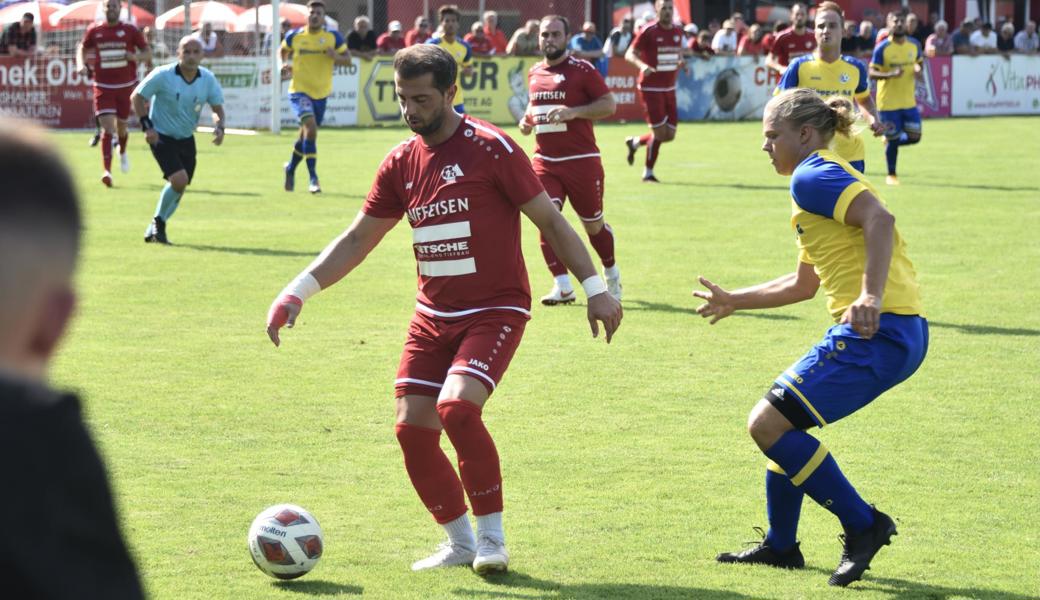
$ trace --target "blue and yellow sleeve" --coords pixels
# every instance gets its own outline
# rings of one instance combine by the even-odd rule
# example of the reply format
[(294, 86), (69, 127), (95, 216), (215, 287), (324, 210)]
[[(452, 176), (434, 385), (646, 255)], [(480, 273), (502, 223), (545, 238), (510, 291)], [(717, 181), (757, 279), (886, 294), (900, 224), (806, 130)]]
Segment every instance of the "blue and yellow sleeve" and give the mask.
[(853, 199), (860, 193), (868, 188), (839, 163), (820, 159), (816, 164), (798, 168), (792, 177), (791, 186), (791, 194), (796, 203), (805, 211), (832, 219), (844, 224), (845, 215)]
[(281, 45), (282, 50), (293, 51), (293, 41), (297, 33), (297, 30), (292, 30), (287, 34)]
[(857, 59), (853, 58), (852, 61), (859, 74), (859, 81), (854, 92), (854, 98), (859, 99), (867, 97), (870, 93), (868, 71), (863, 62)]
[(469, 66), (471, 62), (472, 56), (472, 49), (470, 44), (460, 39), (459, 42), (463, 45), (465, 49), (465, 53), (464, 57), (462, 61), (462, 66)]
[(333, 31), (332, 34), (334, 38), (334, 47), (337, 53), (342, 53), (347, 51), (347, 46), (344, 38), (338, 31)]
[(872, 55), (871, 64), (884, 68), (885, 66), (884, 50), (888, 47), (889, 41), (886, 39), (875, 48)]
[(785, 71), (774, 91), (773, 95), (778, 95), (780, 92), (788, 89), (797, 88), (799, 83), (799, 78), (798, 76), (799, 68), (802, 63), (801, 59), (795, 59)]

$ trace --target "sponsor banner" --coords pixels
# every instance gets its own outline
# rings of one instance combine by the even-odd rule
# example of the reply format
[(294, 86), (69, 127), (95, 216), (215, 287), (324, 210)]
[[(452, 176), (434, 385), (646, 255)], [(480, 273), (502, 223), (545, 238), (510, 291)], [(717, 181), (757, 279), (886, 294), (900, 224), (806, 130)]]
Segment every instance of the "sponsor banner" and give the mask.
[(938, 57), (926, 58), (923, 62), (923, 78), (916, 81), (915, 96), (922, 117), (926, 118), (949, 117), (951, 113), (952, 73), (952, 56), (939, 56)]
[(779, 76), (754, 57), (715, 57), (709, 60), (696, 58), (688, 59), (686, 70), (680, 70), (677, 91), (678, 116), (681, 121), (704, 120), (721, 120), (728, 121), (761, 119), (765, 105), (771, 97), (774, 89), (779, 81)]
[(75, 61), (73, 57), (35, 57), (31, 58), (0, 56), (0, 113), (27, 119), (55, 128), (94, 128), (93, 93), (91, 82), (76, 72)]
[(956, 116), (1012, 115), (1023, 114), (1040, 114), (1040, 55), (1012, 55), (953, 56), (951, 115)]
[(611, 57), (609, 62), (608, 73), (606, 80), (608, 87), (614, 95), (616, 102), (616, 111), (614, 115), (606, 120), (623, 122), (634, 121), (641, 121), (645, 118), (642, 98), (637, 86), (639, 72), (636, 67), (621, 57)]

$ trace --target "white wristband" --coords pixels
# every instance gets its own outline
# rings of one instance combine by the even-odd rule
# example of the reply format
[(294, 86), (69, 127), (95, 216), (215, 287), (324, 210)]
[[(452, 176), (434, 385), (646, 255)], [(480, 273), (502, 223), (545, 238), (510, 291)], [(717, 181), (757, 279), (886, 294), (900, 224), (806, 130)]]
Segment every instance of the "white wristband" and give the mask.
[(298, 297), (302, 301), (306, 301), (307, 299), (321, 291), (321, 287), (317, 280), (308, 272), (302, 273), (286, 286), (282, 293), (284, 295), (290, 295)]
[(590, 298), (601, 293), (607, 292), (607, 287), (603, 279), (597, 274), (582, 281), (581, 284), (585, 292), (586, 297)]

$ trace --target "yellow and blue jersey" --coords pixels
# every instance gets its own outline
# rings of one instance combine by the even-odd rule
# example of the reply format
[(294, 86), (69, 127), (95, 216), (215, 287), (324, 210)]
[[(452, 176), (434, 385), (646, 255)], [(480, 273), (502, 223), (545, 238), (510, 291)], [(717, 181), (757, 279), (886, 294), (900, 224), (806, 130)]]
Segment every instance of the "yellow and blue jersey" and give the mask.
[(887, 38), (876, 47), (872, 56), (871, 65), (882, 71), (889, 71), (901, 66), (902, 72), (898, 77), (879, 79), (877, 86), (877, 106), (880, 111), (889, 111), (916, 108), (914, 66), (923, 61), (920, 45), (912, 38), (908, 37), (902, 42), (896, 42), (891, 38)]
[[(471, 65), (472, 57), (472, 50), (469, 44), (463, 40), (457, 37), (453, 42), (448, 42), (442, 37), (432, 37), (425, 42), (429, 44), (437, 45), (448, 52), (455, 60), (458, 68), (457, 70), (456, 85), (460, 85), (460, 80), (463, 68)], [(456, 97), (456, 102), (461, 103), (461, 86)]]
[[(778, 94), (784, 90), (795, 88), (807, 88), (816, 91), (820, 96), (825, 97), (837, 95), (859, 100), (869, 97), (870, 92), (867, 67), (859, 60), (850, 56), (843, 55), (836, 61), (829, 63), (811, 54), (800, 56), (792, 61), (782, 77), (774, 93)], [(833, 145), (836, 153), (847, 161), (863, 161), (865, 157), (865, 144), (859, 135), (846, 136), (836, 133)]]
[[(839, 321), (846, 310), (860, 295), (866, 259), (866, 247), (862, 229), (845, 223), (845, 215), (853, 199), (863, 191), (869, 191), (884, 204), (876, 190), (865, 177), (830, 150), (821, 150), (807, 157), (793, 172), (790, 187), (792, 198), (792, 226), (797, 234), (800, 261), (814, 266), (828, 300), (828, 309), (835, 321)], [(892, 257), (880, 312), (902, 315), (924, 315), (915, 269), (907, 254), (906, 245), (896, 228), (893, 234)]]
[(281, 48), (292, 51), (292, 78), (289, 89), (290, 93), (302, 93), (313, 99), (322, 99), (328, 97), (332, 90), (332, 78), (335, 59), (327, 55), (327, 48), (333, 48), (338, 54), (347, 51), (346, 43), (340, 33), (323, 29), (312, 33), (304, 27), (290, 32), (283, 41)]

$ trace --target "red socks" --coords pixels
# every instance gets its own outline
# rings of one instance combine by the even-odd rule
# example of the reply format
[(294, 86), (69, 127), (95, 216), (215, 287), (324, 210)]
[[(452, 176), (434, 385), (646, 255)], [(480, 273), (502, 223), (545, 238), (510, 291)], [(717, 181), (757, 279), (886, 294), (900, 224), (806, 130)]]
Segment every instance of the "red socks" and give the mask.
[(481, 418), (481, 408), (470, 402), (458, 399), (438, 402), (437, 409), (446, 433), (457, 452), (462, 482), (472, 505), (474, 515), (479, 516), (503, 511), (502, 481), (499, 457), (494, 443)]
[(112, 145), (113, 135), (107, 132), (102, 133), (101, 142), (101, 146), (103, 158), (104, 171), (111, 171), (112, 155)]
[(543, 236), (540, 236), (540, 246), (543, 256), (548, 267), (553, 276), (559, 276), (567, 274), (567, 269), (555, 253), (552, 247)]
[(127, 133), (123, 135), (118, 137), (118, 141), (120, 152), (120, 154), (125, 154), (127, 150), (128, 137)]
[(590, 243), (600, 258), (604, 267), (608, 268), (614, 266), (615, 262), (614, 253), (614, 238), (612, 230), (608, 224), (604, 223), (603, 227), (597, 234), (589, 236)]
[(413, 485), (420, 498), (438, 523), (443, 524), (453, 521), (467, 512), (461, 483), (449, 460), (439, 446), (440, 432), (435, 430), (399, 422), (395, 427), (396, 435), (403, 452), (406, 470)]

